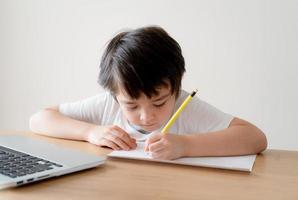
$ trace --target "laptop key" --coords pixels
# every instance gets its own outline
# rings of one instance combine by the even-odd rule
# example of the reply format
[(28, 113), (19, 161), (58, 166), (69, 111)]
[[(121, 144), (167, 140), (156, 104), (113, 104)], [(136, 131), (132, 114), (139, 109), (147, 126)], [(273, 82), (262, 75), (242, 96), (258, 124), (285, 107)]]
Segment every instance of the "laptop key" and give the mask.
[(40, 158), (32, 156), (31, 155), (20, 152), (1, 146), (0, 147), (0, 174), (14, 178), (24, 176), (26, 175), (44, 171), (54, 169), (54, 167), (63, 167), (62, 165)]

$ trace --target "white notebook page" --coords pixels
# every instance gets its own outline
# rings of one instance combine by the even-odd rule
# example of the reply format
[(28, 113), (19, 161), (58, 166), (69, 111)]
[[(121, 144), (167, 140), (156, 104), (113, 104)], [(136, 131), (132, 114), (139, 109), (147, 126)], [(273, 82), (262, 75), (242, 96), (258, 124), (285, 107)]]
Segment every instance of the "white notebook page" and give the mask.
[(245, 171), (251, 172), (253, 167), (254, 162), (256, 158), (256, 155), (237, 156), (221, 157), (189, 157), (181, 158), (173, 160), (160, 160), (154, 159), (146, 152), (144, 152), (144, 143), (142, 142), (143, 143), (138, 143), (138, 147), (134, 150), (126, 151), (123, 150), (119, 151), (114, 151), (107, 156), (121, 158), (123, 158), (152, 161), (156, 162), (160, 162), (178, 164), (196, 166), (208, 167), (234, 170)]

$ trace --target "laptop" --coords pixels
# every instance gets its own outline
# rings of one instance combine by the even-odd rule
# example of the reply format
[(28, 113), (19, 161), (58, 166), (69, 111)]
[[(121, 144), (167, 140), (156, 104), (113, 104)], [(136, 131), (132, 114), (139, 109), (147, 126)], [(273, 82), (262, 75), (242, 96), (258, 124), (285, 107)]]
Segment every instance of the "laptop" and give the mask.
[(105, 161), (107, 157), (92, 155), (75, 150), (66, 148), (28, 137), (16, 135), (0, 135), (0, 189), (18, 186), (49, 178), (66, 174), (102, 165)]

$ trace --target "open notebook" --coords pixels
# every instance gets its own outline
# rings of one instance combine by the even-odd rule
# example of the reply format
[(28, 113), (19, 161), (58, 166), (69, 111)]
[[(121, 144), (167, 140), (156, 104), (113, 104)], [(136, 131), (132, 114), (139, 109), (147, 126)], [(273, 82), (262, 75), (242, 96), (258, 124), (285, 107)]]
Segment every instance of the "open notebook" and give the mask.
[(111, 157), (124, 158), (150, 161), (159, 162), (178, 164), (185, 165), (198, 166), (216, 168), (228, 169), (233, 170), (246, 171), (251, 172), (253, 167), (254, 162), (256, 158), (256, 155), (237, 156), (225, 157), (195, 157), (181, 158), (174, 160), (159, 160), (151, 158), (151, 156), (146, 152), (144, 152), (144, 142), (140, 142), (142, 143), (138, 143), (138, 147), (134, 150), (126, 151), (123, 150), (119, 151), (114, 151), (107, 156)]

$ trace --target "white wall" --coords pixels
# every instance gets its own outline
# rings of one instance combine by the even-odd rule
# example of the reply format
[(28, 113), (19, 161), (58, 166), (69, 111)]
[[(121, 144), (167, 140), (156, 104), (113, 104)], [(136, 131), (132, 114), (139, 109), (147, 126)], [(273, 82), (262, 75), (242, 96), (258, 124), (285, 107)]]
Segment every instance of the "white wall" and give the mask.
[(181, 44), (186, 61), (187, 72), (183, 84), (184, 88), (190, 90), (197, 87), (203, 99), (225, 111), (248, 120), (260, 127), (267, 135), (270, 148), (298, 150), (298, 129), (297, 125), (298, 97), (297, 87), (298, 83), (298, 1), (274, 0), (261, 0), (191, 1), (155, 0), (145, 1), (135, 0), (117, 1), (113, 0), (95, 1), (82, 1), (0, 0), (0, 129), (27, 130), (29, 116), (43, 107), (57, 104), (61, 102), (77, 100), (97, 93), (99, 88), (96, 82), (99, 62), (105, 44), (115, 33), (124, 28), (133, 28), (153, 24), (162, 26)]

